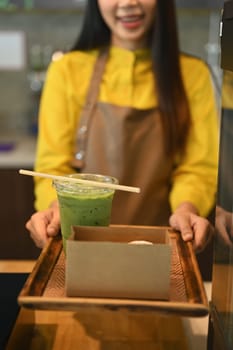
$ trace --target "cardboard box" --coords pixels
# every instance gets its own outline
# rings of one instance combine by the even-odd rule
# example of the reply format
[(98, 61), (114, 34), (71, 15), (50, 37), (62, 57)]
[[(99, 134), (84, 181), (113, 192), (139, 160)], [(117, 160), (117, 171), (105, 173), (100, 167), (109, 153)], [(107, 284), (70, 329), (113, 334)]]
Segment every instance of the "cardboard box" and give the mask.
[[(171, 247), (169, 240), (168, 228), (159, 227), (139, 226), (112, 225), (108, 227), (98, 227), (76, 226), (72, 227), (72, 234), (66, 245), (66, 278), (65, 285), (67, 296), (82, 297), (121, 298), (169, 300), (170, 278), (171, 254)], [(148, 241), (153, 244), (129, 244), (130, 241)]]

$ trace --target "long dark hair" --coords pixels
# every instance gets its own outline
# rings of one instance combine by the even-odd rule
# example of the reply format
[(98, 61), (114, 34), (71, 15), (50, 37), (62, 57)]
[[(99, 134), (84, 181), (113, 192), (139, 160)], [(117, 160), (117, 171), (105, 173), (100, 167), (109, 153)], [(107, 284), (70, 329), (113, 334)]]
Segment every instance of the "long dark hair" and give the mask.
[[(180, 64), (180, 54), (177, 30), (175, 5), (173, 0), (158, 0), (156, 5), (154, 25), (149, 36), (149, 46), (151, 49), (155, 78), (157, 88), (165, 142), (165, 148), (168, 155), (174, 155), (177, 151), (184, 152), (187, 138), (191, 123), (191, 118), (189, 106), (183, 82)], [(97, 0), (87, 0), (83, 26), (78, 39), (71, 50), (89, 50), (109, 46), (111, 41), (111, 34), (110, 30), (102, 18), (98, 5)]]

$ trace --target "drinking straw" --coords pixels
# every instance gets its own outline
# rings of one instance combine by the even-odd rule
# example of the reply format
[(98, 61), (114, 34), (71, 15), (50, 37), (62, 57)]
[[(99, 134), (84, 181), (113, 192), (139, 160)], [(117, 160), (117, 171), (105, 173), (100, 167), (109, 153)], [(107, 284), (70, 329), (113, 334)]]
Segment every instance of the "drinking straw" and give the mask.
[(116, 184), (109, 183), (105, 182), (101, 182), (90, 180), (86, 180), (78, 178), (72, 177), (55, 175), (44, 173), (37, 172), (23, 169), (20, 169), (19, 172), (21, 174), (30, 176), (47, 178), (49, 179), (61, 181), (65, 181), (84, 184), (104, 188), (102, 187), (107, 188), (115, 190), (119, 190), (137, 193), (140, 193), (140, 188)]

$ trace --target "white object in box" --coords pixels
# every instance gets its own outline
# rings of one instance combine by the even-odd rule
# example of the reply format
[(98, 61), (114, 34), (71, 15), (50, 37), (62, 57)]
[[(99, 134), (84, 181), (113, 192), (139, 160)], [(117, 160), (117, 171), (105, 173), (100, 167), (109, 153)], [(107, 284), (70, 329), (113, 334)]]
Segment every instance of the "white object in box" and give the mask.
[[(134, 226), (112, 225), (108, 227), (99, 227), (75, 226), (71, 228), (73, 233), (66, 243), (66, 290), (67, 296), (118, 298), (145, 299), (151, 299), (165, 300), (169, 299), (170, 281), (171, 251), (169, 240), (168, 228), (145, 226)], [(148, 241), (154, 244), (128, 244), (132, 241)]]

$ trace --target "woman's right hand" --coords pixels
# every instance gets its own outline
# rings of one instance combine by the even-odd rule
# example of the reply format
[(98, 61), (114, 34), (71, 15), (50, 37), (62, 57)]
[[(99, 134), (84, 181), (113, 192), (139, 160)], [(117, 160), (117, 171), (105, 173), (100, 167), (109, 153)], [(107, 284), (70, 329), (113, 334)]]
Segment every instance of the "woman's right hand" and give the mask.
[(54, 201), (48, 209), (34, 213), (31, 217), (27, 222), (25, 226), (30, 233), (30, 235), (37, 247), (43, 248), (47, 241), (49, 237), (54, 236), (58, 234), (60, 229), (60, 216), (58, 202)]

